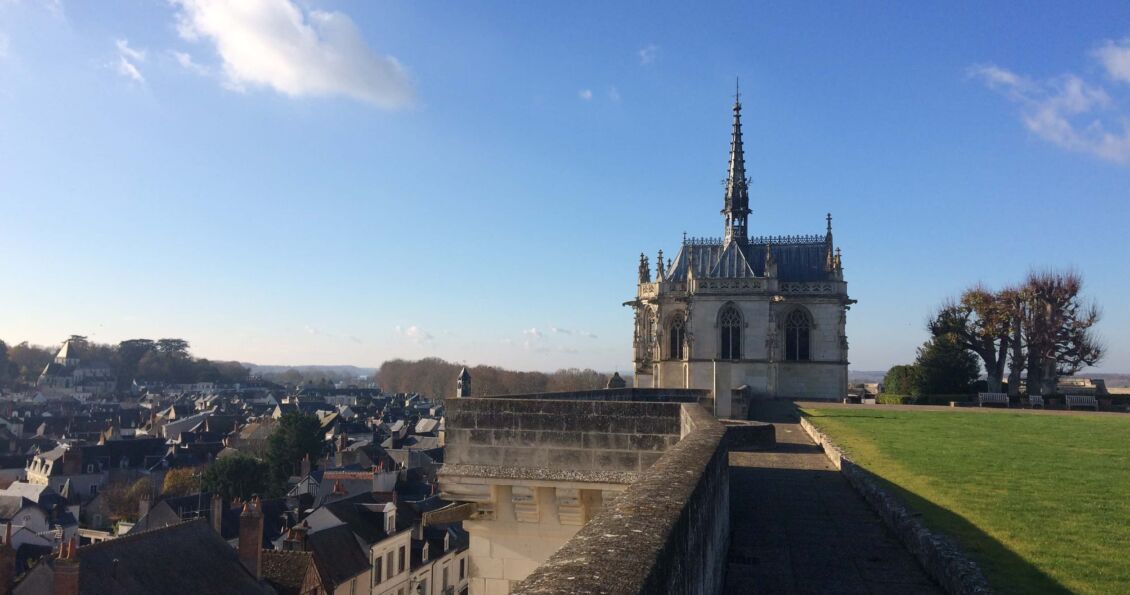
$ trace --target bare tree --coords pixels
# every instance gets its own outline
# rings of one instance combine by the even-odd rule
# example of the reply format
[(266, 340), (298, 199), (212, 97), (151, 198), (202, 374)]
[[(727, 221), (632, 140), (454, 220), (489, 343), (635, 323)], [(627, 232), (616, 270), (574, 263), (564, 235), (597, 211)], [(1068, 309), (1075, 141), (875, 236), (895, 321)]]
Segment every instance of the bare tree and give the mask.
[(1020, 315), (1027, 354), (1029, 392), (1033, 393), (1034, 387), (1038, 387), (1041, 395), (1055, 392), (1058, 376), (1071, 375), (1085, 367), (1094, 365), (1103, 357), (1105, 349), (1092, 329), (1102, 316), (1097, 304), (1083, 300), (1079, 295), (1083, 284), (1081, 276), (1076, 272), (1041, 271), (1030, 273), (1022, 289), (1022, 311)]

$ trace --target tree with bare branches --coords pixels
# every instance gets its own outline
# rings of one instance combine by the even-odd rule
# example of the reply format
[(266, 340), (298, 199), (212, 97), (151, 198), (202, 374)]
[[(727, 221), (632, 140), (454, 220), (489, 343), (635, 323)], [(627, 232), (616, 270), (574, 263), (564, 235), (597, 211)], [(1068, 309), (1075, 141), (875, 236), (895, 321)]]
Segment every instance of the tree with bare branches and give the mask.
[(1087, 366), (1095, 365), (1103, 356), (1105, 349), (1092, 327), (1101, 319), (1101, 311), (1095, 303), (1083, 300), (1080, 294), (1083, 284), (1082, 277), (1076, 272), (1039, 271), (1030, 273), (1021, 290), (1019, 318), (1027, 351), (1028, 389), (1030, 394), (1050, 394), (1055, 393), (1058, 377), (1062, 375), (1072, 375)]

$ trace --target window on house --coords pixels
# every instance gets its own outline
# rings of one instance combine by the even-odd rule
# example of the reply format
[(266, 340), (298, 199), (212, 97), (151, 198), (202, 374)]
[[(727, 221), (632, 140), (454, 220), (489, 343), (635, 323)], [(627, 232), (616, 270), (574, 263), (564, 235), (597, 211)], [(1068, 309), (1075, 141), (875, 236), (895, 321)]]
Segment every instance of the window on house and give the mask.
[(790, 313), (786, 319), (785, 330), (786, 339), (785, 344), (786, 350), (785, 357), (786, 361), (810, 361), (810, 322), (806, 312), (798, 309)]
[(742, 316), (734, 305), (728, 305), (719, 313), (720, 341), (720, 358), (724, 360), (736, 360), (741, 359), (741, 338)]
[(98, 493), (98, 486), (92, 484), (89, 488), (89, 492), (92, 496)]
[(685, 355), (686, 333), (686, 321), (681, 314), (675, 317), (670, 326), (668, 335), (669, 341), (669, 350), (668, 348), (669, 359), (684, 359)]
[(445, 565), (442, 570), (442, 589), (447, 589), (449, 582), (449, 568)]
[(374, 565), (374, 569), (373, 573), (374, 577), (374, 584), (380, 584), (383, 580), (383, 569), (381, 557), (377, 557)]
[(389, 577), (393, 577), (393, 552), (390, 551), (386, 557), (386, 568), (387, 572), (386, 573)]
[(406, 547), (402, 545), (399, 549), (398, 560), (398, 572), (402, 572), (405, 570), (406, 562)]
[(459, 561), (459, 579), (462, 580), (465, 578), (465, 569), (466, 559), (462, 557)]
[(88, 464), (87, 467), (87, 473), (90, 474), (94, 473), (94, 465), (92, 464)]

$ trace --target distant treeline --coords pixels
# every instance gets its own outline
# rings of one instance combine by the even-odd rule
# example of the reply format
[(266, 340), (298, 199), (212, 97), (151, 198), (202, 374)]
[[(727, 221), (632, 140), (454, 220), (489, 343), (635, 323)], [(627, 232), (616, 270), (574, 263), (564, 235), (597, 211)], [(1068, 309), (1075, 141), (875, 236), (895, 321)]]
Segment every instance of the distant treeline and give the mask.
[[(564, 369), (551, 373), (514, 371), (492, 366), (481, 365), (468, 368), (472, 378), (472, 390), (474, 395), (492, 395), (598, 389), (605, 387), (612, 374), (586, 369)], [(385, 393), (405, 393), (414, 392), (435, 398), (455, 397), (457, 377), (463, 365), (436, 358), (426, 358), (418, 361), (409, 361), (398, 359), (384, 362), (376, 374), (376, 381)]]
[[(248, 380), (249, 370), (237, 362), (213, 361), (191, 357), (188, 341), (176, 338), (127, 340), (115, 345), (96, 343), (78, 335), (70, 337), (70, 357), (80, 359), (81, 364), (104, 364), (110, 367), (117, 380), (118, 390), (127, 390), (135, 378), (140, 382), (183, 383), (211, 382), (222, 383), (242, 382)], [(24, 342), (10, 347), (0, 340), (0, 386), (19, 389), (34, 386), (47, 364), (53, 361), (59, 347), (41, 347)]]

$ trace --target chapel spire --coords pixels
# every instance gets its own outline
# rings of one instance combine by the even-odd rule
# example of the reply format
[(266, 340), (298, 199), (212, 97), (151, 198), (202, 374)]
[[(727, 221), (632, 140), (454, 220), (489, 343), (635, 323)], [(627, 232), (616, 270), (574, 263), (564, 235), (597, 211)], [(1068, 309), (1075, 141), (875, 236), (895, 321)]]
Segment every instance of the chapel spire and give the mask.
[(748, 236), (747, 220), (749, 213), (748, 180), (745, 169), (741, 124), (740, 88), (736, 86), (735, 102), (733, 108), (733, 125), (724, 203), (724, 207), (721, 212), (725, 218), (725, 239), (746, 242)]

